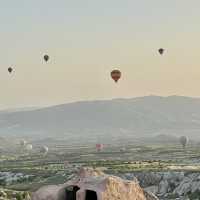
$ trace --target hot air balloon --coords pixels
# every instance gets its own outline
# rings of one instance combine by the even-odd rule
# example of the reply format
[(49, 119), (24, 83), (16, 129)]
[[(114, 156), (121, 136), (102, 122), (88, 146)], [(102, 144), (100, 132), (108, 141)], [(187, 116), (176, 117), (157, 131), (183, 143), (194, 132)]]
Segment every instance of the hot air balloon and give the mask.
[(14, 68), (9, 67), (8, 70), (9, 73), (12, 73), (13, 69)]
[(180, 144), (184, 147), (182, 148), (185, 148), (188, 142), (188, 138), (185, 136), (181, 136), (179, 140)]
[(25, 140), (21, 140), (20, 142), (20, 146), (24, 147), (27, 143)]
[(40, 153), (43, 154), (47, 154), (49, 149), (48, 148), (47, 146), (42, 146), (40, 149)]
[(157, 51), (162, 55), (163, 54), (165, 50), (162, 48), (161, 48)]
[(44, 55), (44, 60), (47, 62), (49, 60), (49, 56), (48, 55)]
[(118, 70), (116, 69), (112, 71), (111, 73), (111, 77), (117, 84), (118, 81), (121, 77), (121, 72)]
[(99, 153), (102, 149), (103, 151), (103, 146), (104, 148), (103, 144), (96, 144), (96, 149)]
[(64, 161), (64, 166), (66, 169), (69, 165), (69, 161)]
[(25, 148), (27, 151), (31, 151), (33, 148), (32, 144), (27, 144), (25, 147)]

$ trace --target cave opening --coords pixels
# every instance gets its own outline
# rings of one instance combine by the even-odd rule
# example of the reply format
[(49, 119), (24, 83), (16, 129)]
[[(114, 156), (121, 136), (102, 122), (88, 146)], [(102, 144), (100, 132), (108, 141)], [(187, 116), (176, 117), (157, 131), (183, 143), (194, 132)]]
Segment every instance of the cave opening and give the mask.
[(90, 190), (86, 190), (86, 196), (85, 200), (97, 200), (97, 195), (95, 191)]

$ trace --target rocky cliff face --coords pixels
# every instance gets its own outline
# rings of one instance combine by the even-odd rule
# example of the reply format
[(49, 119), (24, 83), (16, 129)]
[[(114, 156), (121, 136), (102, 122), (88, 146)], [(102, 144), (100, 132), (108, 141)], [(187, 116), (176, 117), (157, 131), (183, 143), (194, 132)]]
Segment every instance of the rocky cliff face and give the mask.
[[(33, 194), (32, 200), (66, 200), (70, 197), (69, 193), (66, 193), (66, 190), (70, 187), (71, 194), (75, 195), (77, 200), (90, 200), (90, 198), (87, 198), (87, 192), (92, 191), (97, 197), (91, 200), (151, 200), (159, 200), (156, 196), (150, 192), (143, 190), (139, 185), (137, 181), (132, 181), (124, 180), (118, 177), (103, 174), (102, 172), (90, 169), (82, 169), (79, 173), (74, 179), (70, 181), (65, 184), (57, 186), (47, 186), (40, 189)], [(78, 188), (74, 194), (74, 187)]]
[(133, 177), (136, 177), (140, 184), (145, 190), (146, 191), (150, 192), (156, 195), (162, 200), (186, 200), (184, 199), (191, 200), (195, 200), (200, 199), (200, 173), (198, 172), (138, 172), (136, 173), (130, 173), (119, 175), (121, 177), (125, 179), (133, 179)]

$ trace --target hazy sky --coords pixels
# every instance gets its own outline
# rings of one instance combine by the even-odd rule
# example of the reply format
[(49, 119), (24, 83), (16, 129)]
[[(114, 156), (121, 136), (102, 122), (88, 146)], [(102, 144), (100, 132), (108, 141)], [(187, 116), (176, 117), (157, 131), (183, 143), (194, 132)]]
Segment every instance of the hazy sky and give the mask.
[[(77, 0), (0, 0), (0, 108), (2, 108), (51, 105), (80, 100), (98, 99), (141, 96), (150, 94), (161, 95), (175, 95), (200, 96), (200, 11), (200, 0)], [(110, 78), (110, 71), (116, 67), (122, 71), (122, 78), (117, 85)], [(160, 56), (156, 50), (161, 47), (166, 48), (165, 56)], [(47, 53), (50, 57), (50, 61), (47, 65), (41, 57)], [(12, 65), (15, 71), (12, 75), (8, 74), (6, 69)]]

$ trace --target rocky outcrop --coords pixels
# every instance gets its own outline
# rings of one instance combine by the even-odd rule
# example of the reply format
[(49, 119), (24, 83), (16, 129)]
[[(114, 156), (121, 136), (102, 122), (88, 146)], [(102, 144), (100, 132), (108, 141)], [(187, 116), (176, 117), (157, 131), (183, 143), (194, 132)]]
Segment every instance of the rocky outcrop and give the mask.
[(169, 184), (167, 180), (162, 180), (159, 184), (158, 190), (159, 196), (163, 196), (167, 193), (169, 188)]
[(81, 200), (90, 199), (86, 197), (90, 194), (94, 195), (93, 196), (92, 200), (150, 200), (158, 200), (158, 198), (152, 193), (143, 190), (139, 185), (137, 181), (124, 180), (118, 177), (110, 175), (107, 175), (98, 170), (86, 169), (81, 169), (77, 176), (72, 180), (62, 185), (56, 186), (47, 186), (40, 189), (33, 194), (32, 200), (68, 200), (71, 195), (76, 196), (76, 200)]
[(155, 172), (143, 173), (145, 172), (139, 172), (139, 173), (132, 175), (131, 178), (132, 179), (134, 175), (138, 180), (139, 182), (142, 187), (147, 187), (153, 185), (159, 185), (160, 181), (161, 181), (162, 177), (161, 175)]
[(135, 176), (137, 178), (141, 186), (142, 186), (146, 189), (144, 190), (154, 194), (160, 198), (162, 200), (172, 200), (176, 199), (177, 200), (196, 200), (200, 199), (200, 173), (198, 172), (176, 172), (170, 171), (168, 172), (142, 172), (128, 173), (119, 175), (119, 176), (124, 178), (125, 179), (131, 179)]
[(180, 196), (185, 195), (190, 192), (192, 188), (191, 189), (192, 183), (192, 179), (188, 178), (190, 177), (185, 177), (181, 183), (180, 183), (178, 187), (176, 187), (173, 193), (176, 194), (178, 194)]
[(159, 200), (153, 193), (146, 191), (144, 191), (144, 194), (146, 198), (146, 200)]
[(145, 191), (147, 191), (149, 193), (157, 194), (159, 190), (158, 186), (153, 186), (155, 185), (147, 187), (146, 186)]
[(41, 188), (33, 194), (31, 199), (34, 200), (57, 200), (59, 199), (59, 195), (58, 193), (61, 188), (62, 190), (62, 186), (50, 185), (52, 186), (45, 186)]
[(11, 190), (0, 188), (0, 200), (20, 200), (18, 199), (23, 200), (31, 200), (31, 198), (29, 192), (16, 191), (12, 190)]

